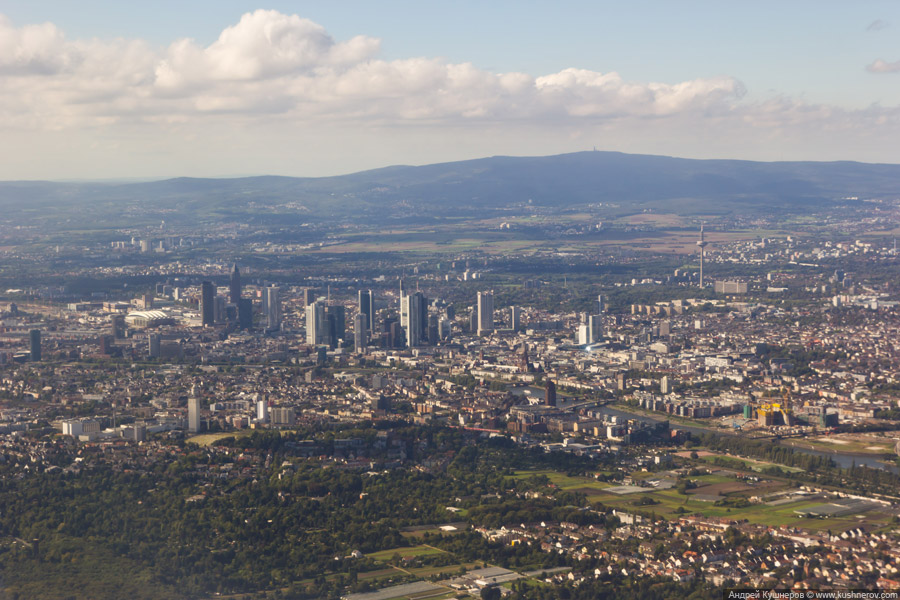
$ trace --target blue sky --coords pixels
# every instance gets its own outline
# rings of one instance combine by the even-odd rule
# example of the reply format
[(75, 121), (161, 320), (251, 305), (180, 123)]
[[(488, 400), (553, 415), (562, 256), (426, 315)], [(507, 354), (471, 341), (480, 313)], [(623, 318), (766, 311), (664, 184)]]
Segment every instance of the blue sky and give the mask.
[(207, 176), (251, 174), (326, 175), (399, 163), (416, 164), (500, 154), (548, 154), (593, 148), (694, 157), (766, 160), (854, 160), (900, 163), (900, 3), (894, 2), (526, 2), (272, 2), (262, 5), (238, 1), (133, 3), (49, 1), (30, 3), (0, 1), (0, 134), (9, 141), (0, 152), (0, 179)]

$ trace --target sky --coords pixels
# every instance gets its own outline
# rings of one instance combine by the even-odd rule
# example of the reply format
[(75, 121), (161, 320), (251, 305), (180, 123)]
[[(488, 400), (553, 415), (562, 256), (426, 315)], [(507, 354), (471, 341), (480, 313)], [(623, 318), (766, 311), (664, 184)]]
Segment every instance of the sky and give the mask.
[(448, 2), (345, 0), (257, 4), (236, 0), (202, 0), (129, 3), (94, 0), (0, 1), (0, 180), (207, 177), (257, 175), (326, 176), (397, 164), (424, 164), (497, 155), (548, 155), (592, 149), (686, 157), (761, 160), (849, 160), (900, 164), (900, 2), (792, 1), (788, 2), (654, 1), (456, 1)]

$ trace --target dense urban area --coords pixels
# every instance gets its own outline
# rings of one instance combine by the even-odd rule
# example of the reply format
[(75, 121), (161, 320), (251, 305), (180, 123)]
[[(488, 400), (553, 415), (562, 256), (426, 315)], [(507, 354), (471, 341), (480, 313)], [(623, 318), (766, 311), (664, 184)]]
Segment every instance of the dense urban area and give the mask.
[(720, 598), (722, 588), (898, 589), (900, 562), (900, 258), (893, 235), (898, 220), (893, 205), (875, 202), (860, 208), (837, 208), (813, 222), (804, 215), (688, 218), (644, 212), (606, 214), (602, 205), (578, 214), (531, 209), (525, 217), (491, 215), (457, 238), (400, 223), (368, 234), (356, 225), (323, 221), (279, 228), (271, 223), (205, 226), (158, 222), (91, 234), (62, 235), (4, 222), (0, 286), (0, 569), (8, 598), (344, 598), (355, 600), (478, 598)]

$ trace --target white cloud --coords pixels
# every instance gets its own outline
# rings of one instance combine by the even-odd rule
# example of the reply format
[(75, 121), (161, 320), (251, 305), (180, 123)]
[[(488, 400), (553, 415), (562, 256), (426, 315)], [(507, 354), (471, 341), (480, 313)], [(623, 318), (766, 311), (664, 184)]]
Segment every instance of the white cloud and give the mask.
[(881, 59), (876, 59), (872, 64), (867, 65), (866, 70), (873, 73), (893, 73), (900, 72), (900, 61), (892, 62), (887, 62)]
[[(616, 72), (569, 68), (552, 74), (496, 73), (473, 65), (423, 56), (387, 61), (379, 57), (380, 40), (364, 36), (337, 41), (320, 25), (295, 15), (259, 10), (245, 15), (207, 47), (187, 38), (163, 48), (154, 48), (140, 40), (70, 40), (53, 24), (15, 26), (0, 15), (0, 131), (7, 139), (54, 147), (62, 139), (91, 141), (85, 146), (116, 148), (95, 159), (122, 162), (127, 152), (144, 157), (146, 147), (154, 147), (155, 157), (169, 156), (180, 169), (187, 155), (223, 155), (225, 147), (266, 149), (270, 139), (282, 139), (280, 148), (315, 131), (315, 146), (334, 143), (335, 162), (345, 157), (347, 146), (377, 148), (386, 143), (410, 149), (407, 158), (374, 153), (372, 166), (397, 161), (424, 161), (450, 158), (452, 149), (426, 157), (419, 149), (433, 150), (435, 138), (465, 154), (561, 151), (577, 139), (627, 151), (691, 152), (689, 144), (719, 152), (724, 148), (764, 147), (838, 131), (872, 143), (897, 131), (898, 108), (877, 108), (853, 111), (781, 97), (749, 102), (742, 82), (727, 76), (671, 82), (629, 81)], [(874, 72), (900, 71), (900, 64), (877, 60), (866, 68)], [(279, 148), (268, 155), (260, 152), (259, 161), (271, 160)], [(233, 160), (245, 174), (243, 154)]]
[(288, 120), (324, 119), (373, 119), (383, 123), (464, 119), (524, 119), (551, 116), (577, 118), (668, 115), (722, 105), (740, 98), (743, 86), (731, 78), (701, 79), (672, 84), (625, 82), (618, 74), (572, 69), (537, 78), (525, 73), (492, 73), (469, 63), (456, 64), (433, 58), (413, 58), (389, 61), (377, 59), (381, 41), (360, 35), (347, 41), (335, 41), (321, 25), (295, 15), (260, 10), (244, 15), (236, 25), (226, 28), (215, 42), (204, 48), (188, 38), (174, 42), (160, 54), (139, 41), (70, 41), (52, 24), (15, 28), (6, 20), (0, 21), (0, 71), (5, 91), (0, 126), (16, 119), (53, 128), (95, 124), (127, 119), (169, 122), (206, 115), (239, 114), (247, 117), (279, 115)]

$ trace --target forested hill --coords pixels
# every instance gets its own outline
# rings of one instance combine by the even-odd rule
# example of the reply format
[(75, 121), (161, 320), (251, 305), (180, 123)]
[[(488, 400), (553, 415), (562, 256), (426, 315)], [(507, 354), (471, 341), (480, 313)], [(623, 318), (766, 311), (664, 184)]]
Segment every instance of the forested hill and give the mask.
[(171, 221), (209, 217), (238, 220), (267, 213), (308, 220), (338, 216), (367, 219), (417, 214), (455, 216), (495, 210), (563, 209), (602, 203), (628, 211), (651, 209), (687, 215), (793, 211), (819, 209), (855, 199), (895, 199), (900, 196), (900, 165), (841, 162), (759, 162), (728, 160), (700, 160), (609, 152), (584, 152), (544, 157), (494, 157), (421, 166), (397, 166), (333, 177), (303, 178), (268, 176), (227, 179), (180, 178), (140, 183), (0, 182), (0, 205), (7, 219), (47, 221), (82, 217), (93, 212), (113, 221), (139, 219), (147, 213), (167, 212)]

